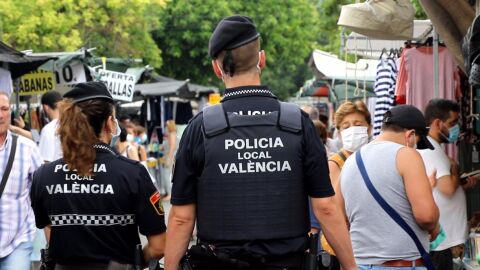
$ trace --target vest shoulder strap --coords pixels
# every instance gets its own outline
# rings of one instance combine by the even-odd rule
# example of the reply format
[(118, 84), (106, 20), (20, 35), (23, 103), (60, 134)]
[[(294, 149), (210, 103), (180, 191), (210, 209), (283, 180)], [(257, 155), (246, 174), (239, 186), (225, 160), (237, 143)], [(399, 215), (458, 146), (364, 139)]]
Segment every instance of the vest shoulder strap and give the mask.
[(222, 104), (219, 104), (211, 106), (205, 107), (203, 110), (203, 123), (205, 135), (209, 137), (217, 135), (222, 133), (227, 130), (229, 126), (226, 117)]
[(340, 151), (335, 154), (329, 158), (329, 161), (332, 161), (338, 165), (341, 170), (343, 167), (347, 158), (347, 157), (344, 152), (340, 150)]
[(296, 105), (291, 103), (281, 102), (280, 103), (280, 104), (279, 126), (284, 130), (292, 132), (298, 132), (302, 130), (302, 125), (301, 112), (300, 108)]

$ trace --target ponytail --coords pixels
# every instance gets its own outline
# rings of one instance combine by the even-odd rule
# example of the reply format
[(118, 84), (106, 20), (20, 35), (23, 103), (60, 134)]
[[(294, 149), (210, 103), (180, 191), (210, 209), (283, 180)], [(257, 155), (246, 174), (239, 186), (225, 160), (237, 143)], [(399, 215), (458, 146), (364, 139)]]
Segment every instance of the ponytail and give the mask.
[(69, 170), (76, 170), (79, 175), (84, 176), (88, 176), (92, 175), (92, 171), (96, 157), (96, 151), (92, 146), (99, 142), (99, 137), (103, 126), (108, 117), (113, 114), (113, 104), (104, 101), (99, 99), (76, 103), (67, 99), (60, 102), (59, 106), (60, 112), (58, 134), (60, 138), (63, 154), (64, 162), (68, 164)]

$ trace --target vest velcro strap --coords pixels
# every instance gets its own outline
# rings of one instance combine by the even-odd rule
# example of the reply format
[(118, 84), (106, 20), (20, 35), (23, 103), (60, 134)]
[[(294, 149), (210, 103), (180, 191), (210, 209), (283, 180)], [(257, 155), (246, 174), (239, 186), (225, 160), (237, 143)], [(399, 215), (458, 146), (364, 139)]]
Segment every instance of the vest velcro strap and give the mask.
[(283, 130), (292, 132), (296, 133), (301, 131), (302, 129), (301, 113), (300, 109), (297, 105), (289, 103), (281, 102), (280, 103), (280, 108), (279, 125)]
[(222, 104), (219, 104), (203, 108), (203, 124), (205, 131), (205, 135), (211, 137), (209, 136), (214, 136), (220, 134), (227, 130), (229, 126), (226, 118)]
[(236, 113), (228, 113), (229, 125), (229, 126), (233, 128), (236, 127), (259, 126), (276, 126), (277, 124), (278, 117), (279, 113), (275, 111), (268, 114), (262, 115), (247, 115), (247, 116), (235, 114)]

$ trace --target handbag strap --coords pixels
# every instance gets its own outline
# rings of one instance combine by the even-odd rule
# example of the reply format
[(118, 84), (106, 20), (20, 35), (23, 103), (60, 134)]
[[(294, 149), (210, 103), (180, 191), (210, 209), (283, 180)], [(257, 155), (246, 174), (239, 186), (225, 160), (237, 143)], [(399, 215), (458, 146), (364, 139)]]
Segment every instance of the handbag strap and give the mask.
[(6, 186), (7, 181), (9, 177), (10, 172), (12, 168), (15, 155), (16, 151), (17, 143), (17, 139), (18, 139), (17, 135), (13, 134), (12, 135), (12, 143), (8, 161), (0, 184), (0, 199)]
[(362, 176), (362, 178), (371, 194), (377, 202), (390, 217), (409, 235), (414, 242), (424, 261), (426, 267), (430, 270), (434, 270), (436, 269), (430, 259), (429, 255), (424, 248), (417, 236), (413, 230), (405, 221), (384, 199), (379, 193), (374, 186), (370, 179), (365, 167), (363, 160), (361, 156), (361, 152), (360, 150), (355, 153), (356, 162)]

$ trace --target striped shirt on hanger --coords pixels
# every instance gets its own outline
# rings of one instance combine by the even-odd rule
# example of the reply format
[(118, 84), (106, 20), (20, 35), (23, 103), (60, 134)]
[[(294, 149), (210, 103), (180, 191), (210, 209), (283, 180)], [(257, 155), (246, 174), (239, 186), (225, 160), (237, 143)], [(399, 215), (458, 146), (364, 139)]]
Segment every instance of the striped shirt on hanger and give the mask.
[(377, 98), (375, 106), (373, 129), (373, 136), (374, 138), (380, 134), (380, 132), (384, 115), (394, 104), (395, 94), (395, 88), (397, 73), (398, 73), (395, 59), (388, 57), (390, 58), (385, 59), (381, 59), (377, 67), (377, 72), (376, 79), (374, 87), (374, 91)]

